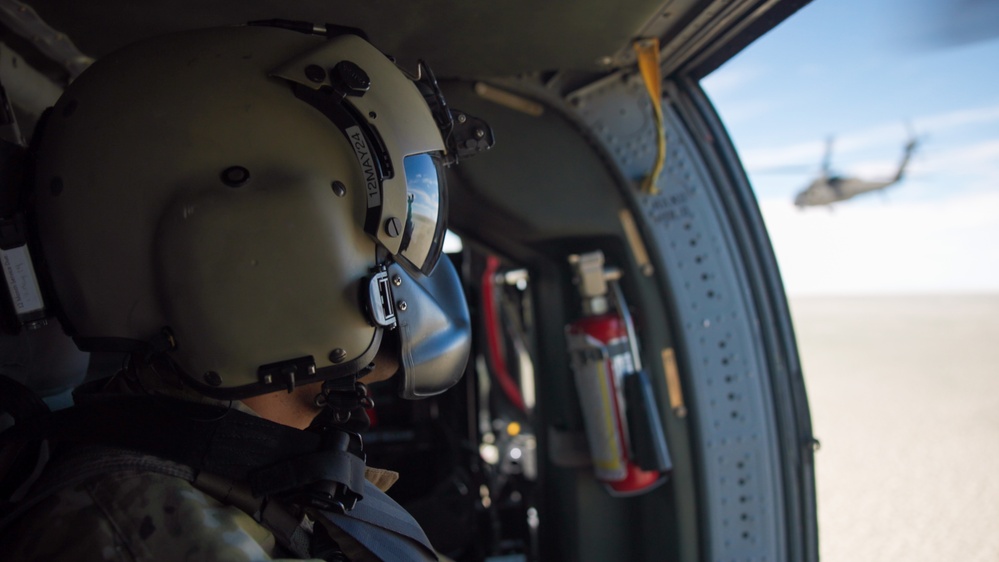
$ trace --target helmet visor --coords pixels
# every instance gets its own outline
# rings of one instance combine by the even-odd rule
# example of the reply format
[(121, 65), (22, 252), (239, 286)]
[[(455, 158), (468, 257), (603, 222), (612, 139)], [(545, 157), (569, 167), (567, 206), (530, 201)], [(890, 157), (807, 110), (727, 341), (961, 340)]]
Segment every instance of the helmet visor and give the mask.
[(446, 190), (442, 163), (438, 156), (427, 153), (406, 156), (403, 161), (406, 179), (408, 208), (406, 222), (399, 254), (404, 261), (425, 275), (429, 275), (436, 265), (440, 256), (446, 231)]

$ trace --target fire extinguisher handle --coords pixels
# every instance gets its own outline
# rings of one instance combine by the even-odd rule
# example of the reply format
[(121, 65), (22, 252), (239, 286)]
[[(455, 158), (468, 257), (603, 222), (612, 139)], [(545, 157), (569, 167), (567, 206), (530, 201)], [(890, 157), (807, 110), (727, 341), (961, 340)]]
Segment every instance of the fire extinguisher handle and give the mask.
[(626, 331), (634, 368), (637, 372), (642, 370), (642, 365), (634, 323), (628, 306), (619, 283), (615, 279), (608, 282), (611, 289), (611, 295), (614, 302), (614, 307), (617, 311), (624, 324)]
[(644, 470), (666, 473), (672, 470), (672, 462), (668, 449), (659, 412), (648, 375), (645, 371), (637, 370), (625, 375), (623, 379), (624, 391), (627, 408), (628, 432), (634, 463)]

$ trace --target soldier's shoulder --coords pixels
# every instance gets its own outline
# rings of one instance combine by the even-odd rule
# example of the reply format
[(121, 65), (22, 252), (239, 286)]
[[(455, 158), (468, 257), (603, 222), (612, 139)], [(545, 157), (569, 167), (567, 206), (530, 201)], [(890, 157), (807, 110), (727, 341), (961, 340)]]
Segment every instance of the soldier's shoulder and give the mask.
[(204, 559), (240, 561), (269, 559), (273, 540), (266, 530), (237, 508), (223, 504), (199, 491), (184, 479), (162, 474), (138, 471), (126, 471), (92, 477), (84, 482), (62, 488), (44, 498), (4, 531), (0, 539), (0, 557), (12, 560), (84, 560), (95, 559), (118, 560), (169, 560)]

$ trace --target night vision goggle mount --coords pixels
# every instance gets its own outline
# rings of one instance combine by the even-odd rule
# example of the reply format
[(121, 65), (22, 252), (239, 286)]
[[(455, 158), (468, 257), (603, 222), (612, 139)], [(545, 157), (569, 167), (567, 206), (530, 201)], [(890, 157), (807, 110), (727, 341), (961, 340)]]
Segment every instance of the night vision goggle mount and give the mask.
[[(444, 163), (447, 167), (456, 164), (462, 158), (467, 158), (488, 150), (496, 143), (492, 128), (483, 120), (457, 109), (452, 112), (445, 99), (435, 76), (427, 63), (418, 60), (417, 75), (413, 80), (424, 97), (439, 128), (448, 150)], [(269, 20), (253, 21), (247, 25), (276, 27), (331, 38), (347, 34), (356, 35), (370, 42), (366, 34), (360, 29), (332, 24), (315, 24), (308, 22), (274, 19)], [(367, 77), (359, 77), (361, 82), (367, 81)]]
[(433, 116), (441, 131), (449, 152), (444, 163), (447, 167), (456, 164), (460, 160), (488, 150), (496, 143), (492, 128), (483, 120), (460, 110), (451, 111), (444, 97), (434, 74), (425, 61), (420, 60), (418, 64), (418, 74), (415, 80), (416, 85), (425, 98)]

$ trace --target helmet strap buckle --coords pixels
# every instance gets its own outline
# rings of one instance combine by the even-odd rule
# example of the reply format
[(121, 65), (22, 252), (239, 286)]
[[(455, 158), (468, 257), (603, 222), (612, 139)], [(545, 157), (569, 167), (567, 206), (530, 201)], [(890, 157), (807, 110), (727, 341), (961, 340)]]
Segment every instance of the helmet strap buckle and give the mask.
[[(362, 497), (365, 479), (366, 461), (361, 435), (352, 431), (328, 428), (322, 432), (322, 439), (318, 450), (313, 453), (297, 457), (285, 462), (255, 471), (251, 478), (256, 480), (256, 491), (264, 496), (269, 488), (280, 497), (293, 503), (342, 514), (352, 509)], [(281, 480), (289, 474), (293, 475), (290, 480)]]
[(383, 265), (379, 270), (372, 275), (368, 282), (368, 295), (369, 301), (367, 306), (373, 322), (382, 328), (393, 329), (397, 326), (396, 311), (388, 271)]
[(323, 383), (321, 392), (314, 399), (316, 406), (327, 408), (330, 413), (333, 423), (343, 424), (350, 420), (356, 411), (363, 409), (369, 409), (375, 406), (366, 385), (358, 381), (353, 377), (342, 377), (337, 379), (328, 380)]

